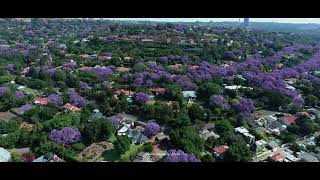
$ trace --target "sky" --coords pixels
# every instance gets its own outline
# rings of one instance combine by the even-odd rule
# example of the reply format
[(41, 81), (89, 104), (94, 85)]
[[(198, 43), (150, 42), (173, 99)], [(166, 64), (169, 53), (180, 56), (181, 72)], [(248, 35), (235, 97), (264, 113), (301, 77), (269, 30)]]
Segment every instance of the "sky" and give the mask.
[[(121, 20), (130, 20), (149, 21), (158, 21), (177, 22), (191, 22), (200, 21), (207, 22), (212, 21), (216, 22), (227, 21), (239, 21), (239, 18), (106, 18), (104, 19)], [(250, 18), (250, 21), (253, 22), (271, 22), (290, 23), (313, 23), (320, 24), (320, 18)], [(243, 21), (243, 18), (241, 18), (241, 21)]]

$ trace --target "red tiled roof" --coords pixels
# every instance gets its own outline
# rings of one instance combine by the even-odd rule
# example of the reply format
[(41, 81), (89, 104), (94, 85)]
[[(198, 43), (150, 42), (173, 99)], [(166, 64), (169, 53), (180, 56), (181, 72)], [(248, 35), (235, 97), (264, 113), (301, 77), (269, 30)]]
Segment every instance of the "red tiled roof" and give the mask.
[(123, 93), (127, 96), (129, 96), (133, 93), (129, 90), (119, 89), (121, 90), (117, 90), (116, 89), (115, 94), (119, 96), (121, 93), (121, 92), (125, 92)]
[(65, 109), (69, 110), (73, 112), (77, 112), (81, 111), (81, 108), (79, 108), (75, 106), (71, 105), (73, 104), (67, 103), (62, 107)]
[(82, 67), (80, 67), (79, 70), (88, 71), (92, 70), (93, 68), (92, 67), (84, 66)]
[(164, 93), (165, 92), (165, 88), (152, 88), (152, 91), (156, 93)]
[(120, 72), (128, 72), (130, 69), (131, 68), (123, 67), (117, 67), (116, 70)]
[(284, 157), (279, 153), (274, 155), (270, 158), (274, 161), (279, 162), (279, 161), (283, 161)]
[(47, 98), (40, 97), (36, 97), (34, 100), (34, 101), (38, 101), (41, 105), (47, 106), (48, 105), (48, 101)]
[(222, 153), (226, 152), (226, 150), (230, 147), (223, 145), (219, 146), (218, 146), (214, 148), (214, 152), (217, 154), (224, 154)]
[(286, 115), (279, 118), (280, 119), (286, 121), (289, 125), (294, 124), (297, 118), (298, 117), (296, 117), (292, 115)]

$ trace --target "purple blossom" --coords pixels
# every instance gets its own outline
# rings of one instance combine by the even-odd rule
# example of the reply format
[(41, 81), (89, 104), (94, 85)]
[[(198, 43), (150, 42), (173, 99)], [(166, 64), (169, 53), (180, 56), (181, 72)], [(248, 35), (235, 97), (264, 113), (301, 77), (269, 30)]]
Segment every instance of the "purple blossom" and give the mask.
[(80, 81), (79, 86), (81, 91), (82, 90), (88, 90), (92, 88), (86, 83), (81, 81)]
[(147, 79), (145, 83), (147, 87), (152, 87), (153, 83), (152, 80), (148, 79), (148, 81)]
[(77, 65), (77, 62), (73, 60), (71, 60), (71, 61), (66, 63), (63, 65), (63, 69), (69, 71), (75, 69)]
[(16, 98), (22, 100), (20, 99), (24, 99), (25, 96), (23, 92), (19, 91), (16, 91), (15, 94)]
[(134, 100), (139, 103), (142, 104), (143, 104), (149, 100), (149, 95), (141, 92), (137, 92), (139, 93), (135, 93), (134, 96)]
[(156, 123), (151, 121), (150, 123), (149, 121), (145, 127), (144, 131), (143, 132), (147, 137), (151, 137), (157, 135), (160, 131), (160, 126)]
[(47, 97), (49, 105), (50, 104), (56, 106), (61, 106), (63, 104), (63, 100), (62, 99), (59, 95), (55, 94), (52, 94)]
[(20, 112), (24, 113), (24, 112), (29, 110), (32, 109), (32, 105), (28, 104), (24, 104), (26, 105), (22, 105), (22, 106), (18, 108)]
[(164, 159), (164, 162), (201, 162), (200, 160), (196, 158), (194, 154), (189, 154), (184, 152), (180, 150), (169, 150), (167, 154)]
[(14, 73), (14, 64), (7, 64), (7, 68), (6, 66), (7, 70), (11, 73)]
[(101, 78), (105, 78), (111, 76), (112, 76), (113, 73), (111, 69), (106, 67), (95, 67), (94, 70), (99, 77)]
[(8, 92), (8, 88), (6, 87), (0, 87), (0, 97), (6, 96), (4, 95)]
[(123, 118), (119, 117), (121, 116), (115, 115), (111, 117), (111, 122), (114, 127), (118, 128), (120, 126), (121, 120)]
[(242, 98), (239, 102), (234, 104), (234, 105), (237, 111), (238, 110), (240, 112), (246, 113), (250, 113), (254, 111), (255, 107), (254, 108), (254, 104), (252, 100), (253, 99), (250, 99)]
[(58, 144), (69, 145), (75, 143), (79, 141), (81, 137), (81, 135), (80, 131), (76, 128), (65, 127), (60, 130), (55, 130), (57, 129), (52, 130), (49, 135), (49, 139), (58, 143)]
[(224, 109), (224, 110), (228, 110), (230, 107), (230, 106), (226, 101), (223, 96), (219, 95), (212, 95), (209, 99), (209, 104), (212, 106), (220, 107)]
[(51, 78), (53, 75), (54, 75), (57, 69), (55, 68), (50, 68), (44, 71), (50, 75)]
[(140, 87), (143, 83), (143, 79), (141, 78), (136, 78), (133, 83), (133, 86), (136, 87)]
[(70, 92), (68, 92), (69, 98), (70, 103), (77, 107), (81, 107), (80, 108), (85, 106), (87, 104), (87, 100), (83, 97), (79, 95), (76, 92), (72, 91)]

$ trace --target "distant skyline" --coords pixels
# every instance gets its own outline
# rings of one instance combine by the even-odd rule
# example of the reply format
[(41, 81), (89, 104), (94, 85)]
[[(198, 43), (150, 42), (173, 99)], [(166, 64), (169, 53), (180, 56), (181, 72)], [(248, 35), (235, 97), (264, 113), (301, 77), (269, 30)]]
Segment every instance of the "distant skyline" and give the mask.
[[(106, 18), (104, 19), (119, 20), (128, 20), (147, 21), (157, 21), (176, 22), (193, 22), (197, 21), (204, 22), (210, 22), (208, 21), (219, 22), (225, 21), (238, 22), (239, 20), (239, 18)], [(287, 23), (304, 23), (302, 24), (311, 23), (320, 24), (320, 18), (250, 18), (250, 22), (268, 22)], [(243, 21), (243, 18), (240, 18), (241, 21)]]

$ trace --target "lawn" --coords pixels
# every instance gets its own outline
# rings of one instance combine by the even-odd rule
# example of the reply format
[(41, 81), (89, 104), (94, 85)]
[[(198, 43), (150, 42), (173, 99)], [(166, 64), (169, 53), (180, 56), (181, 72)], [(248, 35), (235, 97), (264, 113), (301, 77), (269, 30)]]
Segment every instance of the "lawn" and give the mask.
[(130, 161), (130, 157), (134, 156), (139, 153), (140, 150), (143, 145), (142, 144), (140, 145), (131, 144), (129, 150), (119, 157), (119, 156), (115, 150), (116, 149), (111, 149), (103, 152), (102, 158), (103, 156), (103, 161), (112, 162), (126, 162)]
[(122, 155), (121, 156), (119, 160), (119, 161), (126, 162), (130, 161), (130, 157), (134, 156), (139, 153), (140, 150), (143, 145), (142, 144), (138, 145), (132, 144), (130, 145), (130, 149)]
[(107, 140), (112, 143), (117, 139), (115, 135), (116, 134), (112, 134), (110, 138)]

